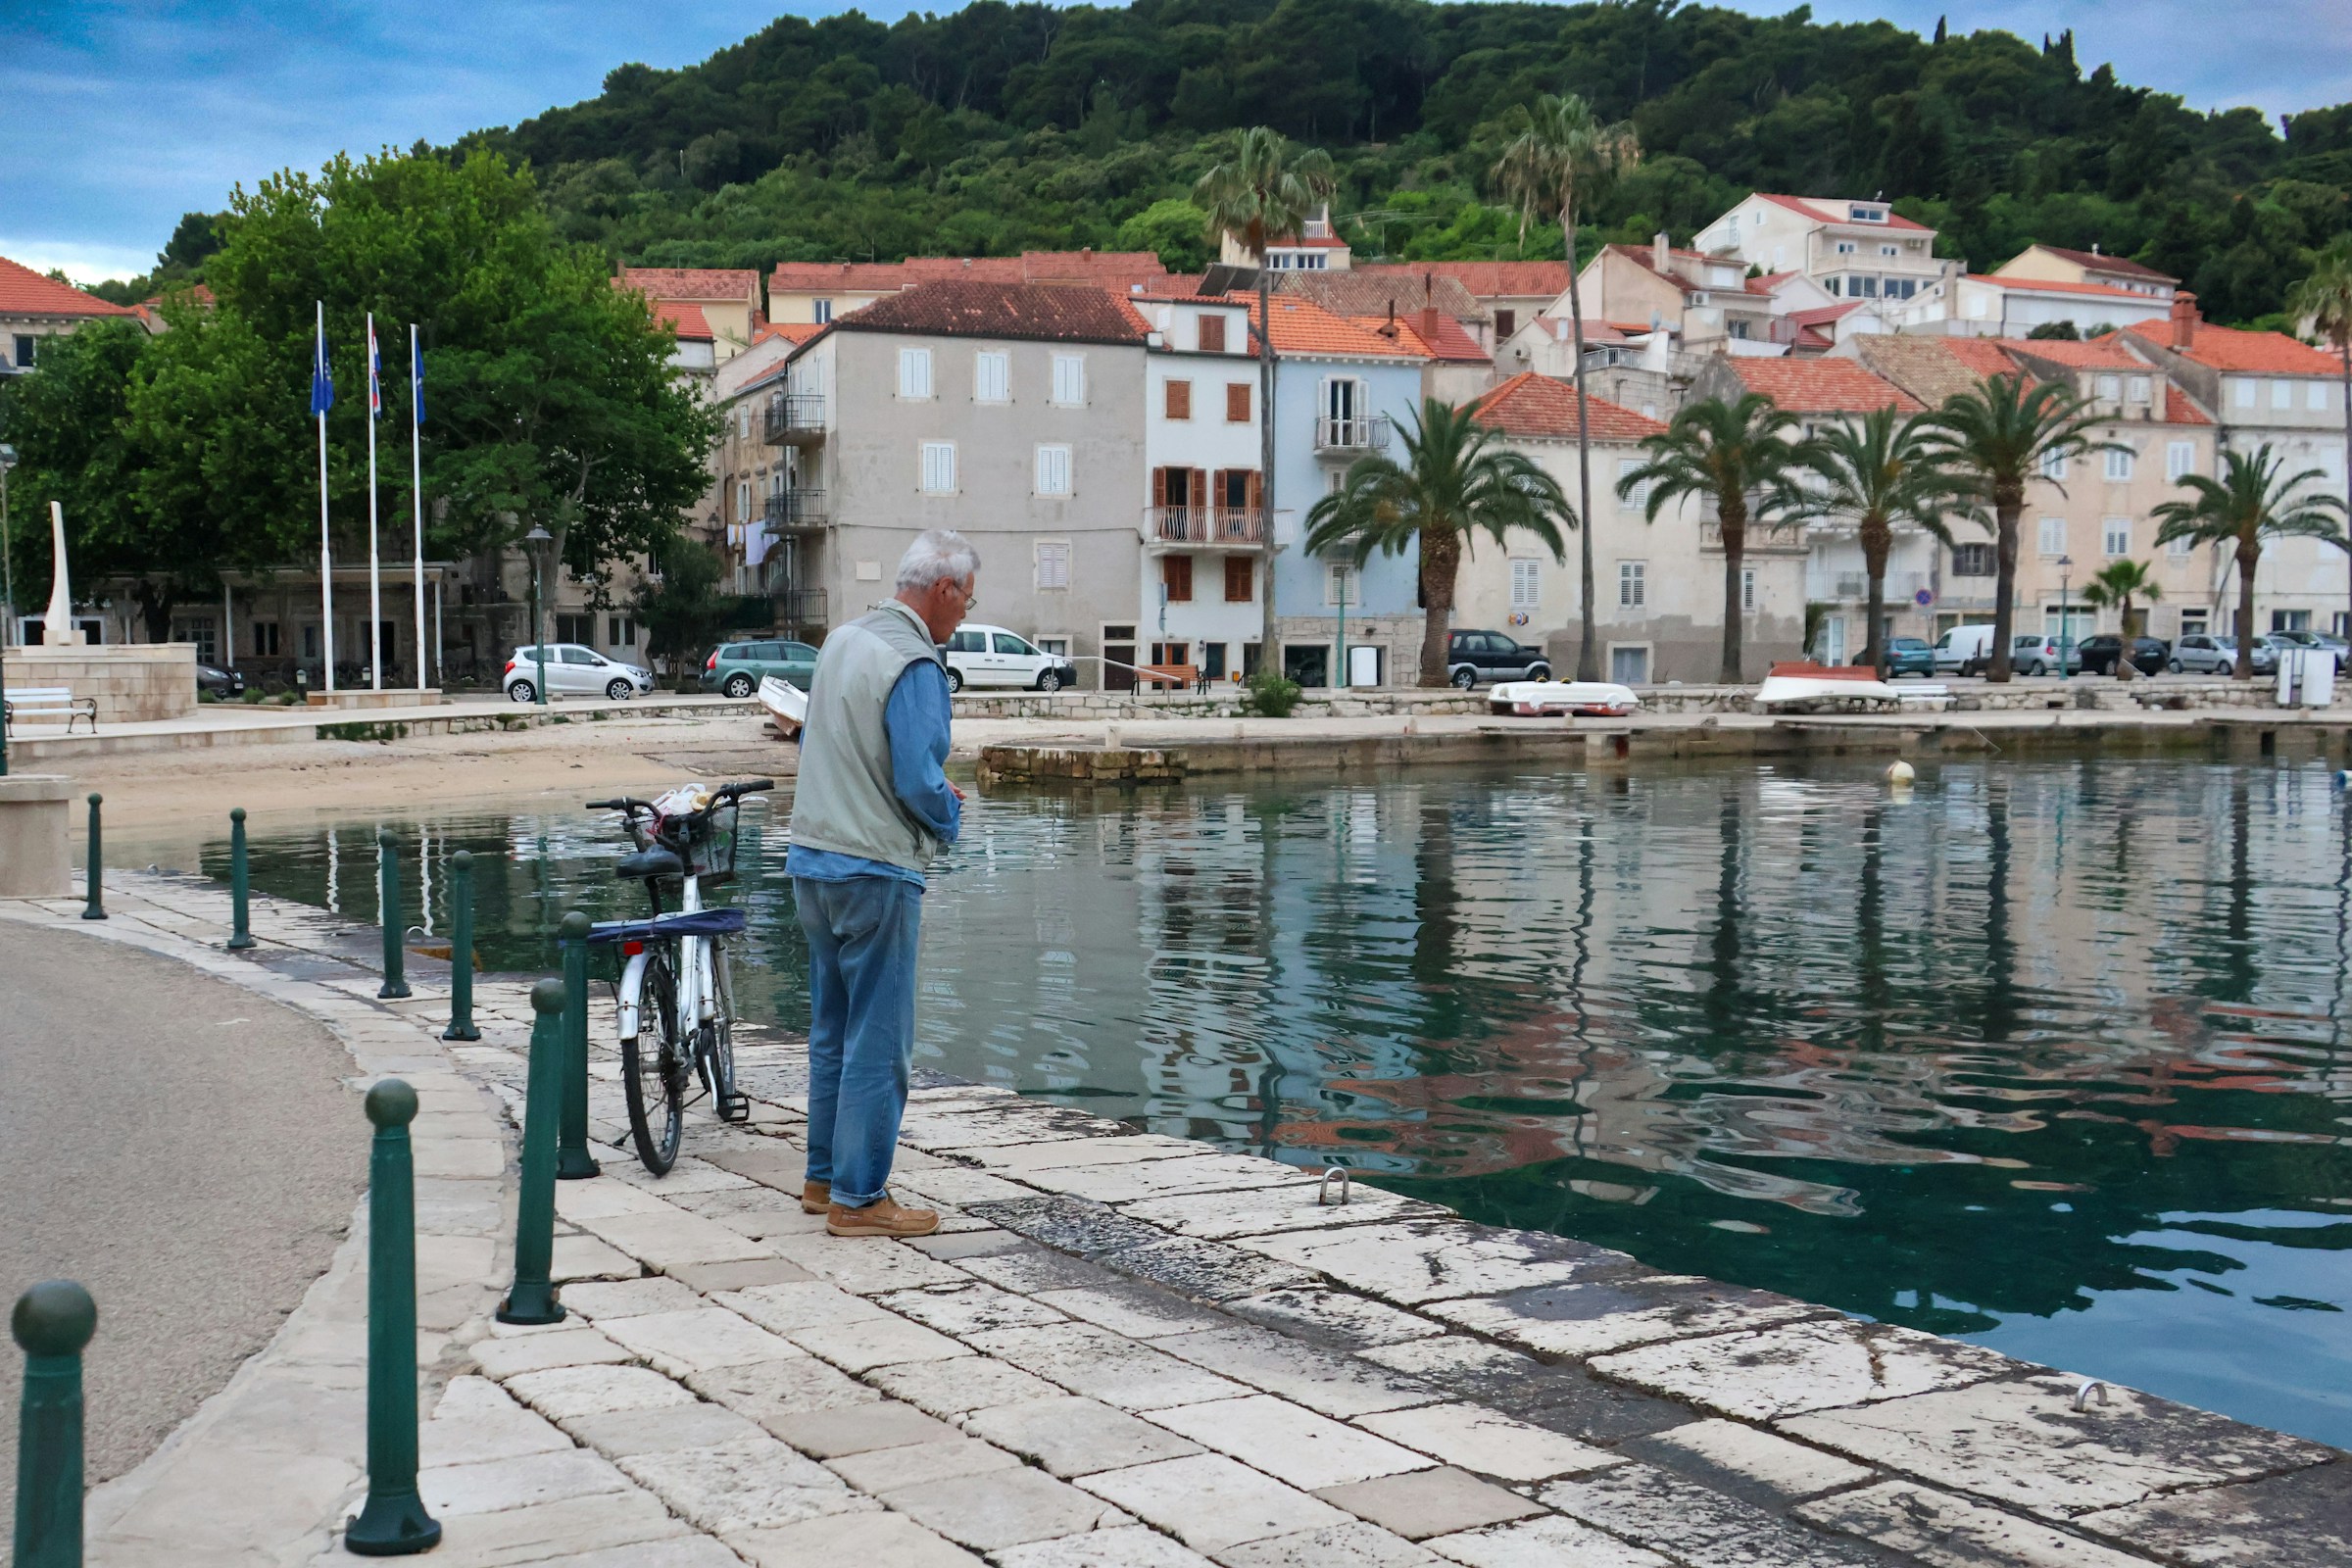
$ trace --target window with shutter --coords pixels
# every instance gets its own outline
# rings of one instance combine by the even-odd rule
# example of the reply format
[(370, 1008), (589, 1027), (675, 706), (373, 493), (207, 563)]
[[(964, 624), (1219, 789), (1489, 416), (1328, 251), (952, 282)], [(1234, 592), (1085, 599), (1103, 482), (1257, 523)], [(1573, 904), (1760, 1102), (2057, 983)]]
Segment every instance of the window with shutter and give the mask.
[(2105, 476), (2110, 482), (2128, 482), (2132, 476), (2135, 464), (2135, 454), (2129, 449), (2117, 447), (2108, 449), (2104, 454), (2105, 466)]
[(2058, 556), (2066, 553), (2066, 521), (2060, 517), (2041, 517), (2038, 524), (2038, 553), (2044, 556)]
[(974, 364), (974, 400), (983, 403), (1004, 403), (1008, 401), (1008, 354), (997, 351), (984, 351), (976, 354)]
[(1224, 596), (1227, 603), (1249, 603), (1254, 599), (1254, 562), (1248, 556), (1229, 556), (1224, 559)]
[(1228, 422), (1248, 423), (1251, 419), (1252, 386), (1247, 382), (1227, 382), (1226, 387), (1226, 418)]
[(952, 494), (956, 488), (956, 452), (953, 442), (924, 442), (921, 447), (921, 487), (926, 492), (936, 494)]
[(1530, 558), (1513, 558), (1510, 562), (1510, 609), (1515, 612), (1531, 612), (1540, 609), (1541, 564), (1537, 560)]
[(1071, 547), (1067, 541), (1039, 541), (1036, 546), (1036, 587), (1041, 591), (1068, 589)]
[(1191, 381), (1172, 379), (1165, 383), (1165, 417), (1171, 420), (1189, 420), (1191, 416)]
[(898, 396), (904, 399), (928, 399), (932, 394), (932, 369), (931, 351), (926, 348), (901, 349), (899, 354)]
[(1753, 612), (1756, 607), (1756, 575), (1755, 568), (1742, 568), (1741, 589), (1741, 607), (1743, 612)]
[[(1646, 508), (1649, 485), (1645, 480), (1623, 494), (1620, 505), (1627, 510), (1640, 511)], [(1643, 466), (1643, 459), (1620, 459), (1618, 463), (1618, 477), (1621, 485)]]
[(1168, 603), (1190, 603), (1193, 597), (1193, 558), (1185, 555), (1171, 555), (1162, 558), (1162, 573)]
[(2187, 441), (2172, 441), (2167, 446), (2167, 478), (2176, 482), (2194, 470), (2194, 443)]
[(1202, 352), (1223, 352), (1226, 347), (1226, 318), (1220, 314), (1209, 313), (1198, 317), (1198, 347)]
[(1645, 604), (1645, 562), (1621, 562), (1619, 572), (1619, 603), (1621, 608), (1642, 608)]
[(2110, 517), (2103, 521), (2103, 552), (2108, 558), (2119, 558), (2129, 556), (2132, 550), (2130, 518)]
[(1086, 401), (1085, 361), (1083, 356), (1057, 354), (1053, 357), (1053, 379), (1052, 402), (1063, 406), (1081, 406)]
[(1071, 449), (1064, 445), (1041, 445), (1035, 450), (1036, 490), (1042, 496), (1068, 496), (1071, 492)]
[(2067, 476), (2068, 461), (2066, 453), (2053, 450), (2042, 453), (2039, 465), (2039, 470), (2042, 477), (2055, 482), (2064, 482)]

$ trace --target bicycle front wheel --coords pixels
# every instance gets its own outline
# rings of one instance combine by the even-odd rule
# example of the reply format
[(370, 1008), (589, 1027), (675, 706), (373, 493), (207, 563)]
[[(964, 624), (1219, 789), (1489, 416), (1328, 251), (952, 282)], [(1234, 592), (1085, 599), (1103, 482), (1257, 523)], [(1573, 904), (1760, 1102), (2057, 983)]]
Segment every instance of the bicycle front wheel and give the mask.
[(636, 1034), (621, 1041), (623, 1089), (632, 1139), (643, 1165), (656, 1176), (667, 1173), (674, 1163), (682, 1137), (685, 1088), (690, 1066), (677, 1009), (675, 979), (666, 955), (659, 950), (650, 956), (644, 972)]
[(749, 1102), (736, 1087), (731, 1033), (733, 1001), (728, 950), (722, 942), (712, 941), (710, 954), (715, 1005), (713, 1022), (706, 1029), (702, 1056), (702, 1075), (720, 1120), (739, 1123), (749, 1119)]

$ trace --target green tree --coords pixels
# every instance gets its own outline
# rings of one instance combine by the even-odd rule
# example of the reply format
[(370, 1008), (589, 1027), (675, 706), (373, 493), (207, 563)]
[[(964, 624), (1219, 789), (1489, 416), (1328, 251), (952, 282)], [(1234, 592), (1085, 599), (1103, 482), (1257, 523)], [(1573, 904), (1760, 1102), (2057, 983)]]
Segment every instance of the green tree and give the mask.
[(1798, 420), (1760, 393), (1747, 393), (1734, 405), (1716, 397), (1689, 404), (1675, 416), (1666, 432), (1643, 439), (1649, 460), (1618, 482), (1618, 494), (1625, 498), (1647, 486), (1646, 519), (1652, 521), (1671, 501), (1691, 496), (1714, 510), (1725, 555), (1724, 620), (1720, 681), (1734, 685), (1742, 683), (1742, 566), (1749, 528), (1777, 529), (1794, 524), (1808, 504), (1796, 476), (1813, 463)]
[(2283, 460), (2267, 444), (2253, 454), (2228, 451), (2221, 478), (2189, 473), (2179, 482), (2189, 495), (2160, 504), (2151, 513), (2160, 523), (2156, 543), (2227, 544), (2232, 547), (2237, 577), (2236, 653), (2234, 678), (2249, 679), (2255, 631), (2255, 586), (2257, 569), (2265, 538), (2287, 536), (2317, 537), (2342, 543), (2345, 501), (2314, 488), (2326, 476), (2316, 468), (2287, 474)]
[(670, 540), (655, 557), (660, 571), (639, 584), (631, 609), (634, 618), (647, 629), (647, 655), (669, 673), (676, 673), (681, 662), (691, 662), (725, 632), (737, 611), (737, 600), (719, 590), (725, 566), (715, 552), (697, 540), (682, 536)]
[(1200, 271), (1212, 258), (1204, 238), (1208, 225), (1207, 215), (1190, 201), (1172, 198), (1159, 200), (1120, 224), (1114, 242), (1120, 250), (1153, 252), (1165, 268), (1174, 272)]
[[(1505, 199), (1519, 209), (1521, 237), (1535, 221), (1558, 222), (1568, 270), (1572, 325), (1578, 351), (1574, 377), (1578, 398), (1579, 514), (1592, 515), (1591, 460), (1577, 231), (1582, 217), (1639, 158), (1639, 144), (1630, 123), (1605, 123), (1581, 95), (1544, 95), (1520, 118), (1519, 128), (1494, 168), (1493, 176)], [(1585, 529), (1580, 548), (1580, 586), (1583, 622), (1577, 667), (1579, 681), (1599, 679), (1592, 531)]]
[(1304, 546), (1310, 555), (1348, 554), (1359, 565), (1376, 551), (1389, 556), (1415, 550), (1425, 621), (1419, 684), (1431, 688), (1446, 684), (1450, 621), (1460, 562), (1474, 535), (1484, 533), (1504, 548), (1513, 529), (1531, 534), (1560, 560), (1565, 556), (1561, 525), (1576, 527), (1577, 519), (1557, 482), (1526, 456), (1493, 446), (1498, 433), (1478, 423), (1464, 409), (1432, 398), (1426, 400), (1413, 429), (1399, 433), (1408, 458), (1404, 466), (1380, 455), (1357, 460), (1347, 471), (1340, 489), (1320, 499), (1307, 513)]
[[(2347, 505), (2352, 507), (2352, 234), (2339, 235), (2317, 257), (2312, 271), (2289, 291), (2286, 310), (2291, 317), (2310, 322), (2310, 329), (2332, 344), (2339, 361), (2340, 392), (2346, 412), (2345, 439)], [(2348, 614), (2347, 631), (2352, 634), (2352, 614)], [(2352, 562), (2352, 547), (2348, 547), (2348, 562)]]
[(1993, 642), (1986, 678), (1999, 684), (2009, 681), (2019, 521), (2030, 477), (2092, 447), (2089, 431), (2096, 420), (2087, 403), (2061, 382), (2028, 383), (2022, 373), (1992, 375), (1969, 391), (1955, 395), (1928, 416), (1928, 424), (1948, 470), (1968, 477), (1974, 500), (1993, 513), (1996, 555), (1996, 596)]
[(1969, 506), (1963, 483), (1955, 478), (1922, 416), (1903, 416), (1890, 406), (1866, 414), (1857, 424), (1840, 424), (1823, 432), (1806, 452), (1809, 466), (1823, 480), (1820, 489), (1808, 489), (1803, 516), (1842, 519), (1855, 526), (1867, 575), (1865, 662), (1885, 672), (1885, 576), (1896, 528), (1917, 528), (1948, 546), (1952, 541), (1946, 514)]
[(1193, 202), (1206, 214), (1210, 237), (1229, 239), (1259, 265), (1257, 315), (1260, 378), (1258, 410), (1261, 437), (1261, 487), (1265, 512), (1266, 569), (1263, 573), (1260, 655), (1263, 668), (1278, 667), (1274, 569), (1278, 548), (1274, 542), (1276, 423), (1273, 391), (1275, 353), (1272, 341), (1270, 301), (1271, 277), (1263, 264), (1270, 242), (1298, 234), (1307, 220), (1325, 207), (1338, 184), (1329, 155), (1318, 149), (1298, 149), (1276, 131), (1260, 126), (1242, 132), (1235, 157), (1210, 169), (1196, 184)]
[[(2085, 583), (2082, 592), (2082, 602), (2094, 609), (2116, 608), (2119, 612), (2121, 631), (2127, 640), (2140, 633), (2140, 629), (2134, 622), (2134, 602), (2154, 602), (2163, 599), (2162, 589), (2152, 570), (2146, 564), (2126, 559), (2110, 563)], [(2128, 659), (2119, 660), (2117, 673), (2120, 679), (2130, 663)]]

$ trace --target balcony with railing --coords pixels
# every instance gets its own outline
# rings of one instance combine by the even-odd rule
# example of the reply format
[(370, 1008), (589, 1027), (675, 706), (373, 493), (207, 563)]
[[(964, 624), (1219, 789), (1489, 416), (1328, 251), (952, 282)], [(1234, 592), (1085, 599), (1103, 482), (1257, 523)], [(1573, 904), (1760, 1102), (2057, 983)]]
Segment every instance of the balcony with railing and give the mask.
[(829, 623), (827, 589), (783, 585), (771, 580), (767, 585), (777, 631), (783, 635), (812, 642), (820, 640)]
[(824, 399), (821, 394), (778, 392), (770, 396), (762, 416), (763, 440), (770, 445), (808, 446), (824, 440)]
[(1266, 541), (1265, 512), (1261, 507), (1157, 506), (1146, 508), (1146, 540), (1154, 545), (1232, 549), (1262, 547)]
[(1323, 416), (1316, 421), (1315, 447), (1319, 456), (1351, 459), (1386, 450), (1391, 441), (1392, 422), (1388, 416), (1357, 416), (1343, 417)]
[(770, 529), (778, 533), (814, 531), (825, 527), (830, 520), (822, 488), (797, 487), (767, 496), (763, 514)]
[[(1810, 547), (1801, 529), (1782, 526), (1763, 527), (1751, 522), (1745, 531), (1742, 554), (1744, 559), (1768, 556), (1804, 556), (1810, 553)], [(1699, 526), (1701, 551), (1720, 555), (1724, 550), (1720, 522), (1713, 515), (1702, 515)]]

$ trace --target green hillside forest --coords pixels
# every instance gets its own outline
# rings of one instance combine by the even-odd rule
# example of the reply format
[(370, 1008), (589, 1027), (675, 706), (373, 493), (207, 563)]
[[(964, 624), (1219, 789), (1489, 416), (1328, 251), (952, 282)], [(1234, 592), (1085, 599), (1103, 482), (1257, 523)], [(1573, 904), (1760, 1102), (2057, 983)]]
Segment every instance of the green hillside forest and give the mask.
[[(623, 64), (595, 99), (462, 139), (530, 164), (563, 233), (635, 265), (763, 267), (779, 261), (891, 260), (911, 254), (1006, 254), (1029, 248), (1152, 249), (1179, 270), (1199, 266), (1206, 249), (1186, 193), (1241, 127), (1262, 123), (1332, 152), (1344, 175), (1337, 211), (1360, 255), (1404, 260), (1556, 256), (1556, 234), (1521, 232), (1487, 183), (1508, 112), (1541, 92), (1573, 89), (1638, 128), (1644, 162), (1599, 211), (1590, 241), (1689, 235), (1749, 189), (1892, 198), (1898, 211), (1942, 229), (1943, 252), (1987, 270), (2032, 240), (2125, 254), (2186, 279), (2213, 318), (2245, 322), (2274, 316), (2314, 249), (2352, 225), (2352, 105), (2314, 109), (2274, 124), (2252, 108), (2208, 115), (2079, 64), (2072, 34), (2032, 41), (1994, 31), (1923, 37), (1886, 24), (1818, 25), (1802, 7), (1776, 19), (1662, 0), (1557, 5), (1380, 0), (1144, 0), (1124, 9), (975, 1), (958, 12), (881, 24), (854, 12), (813, 22), (790, 16), (699, 65), (669, 72)], [(200, 261), (211, 224), (192, 216), (166, 262)]]

